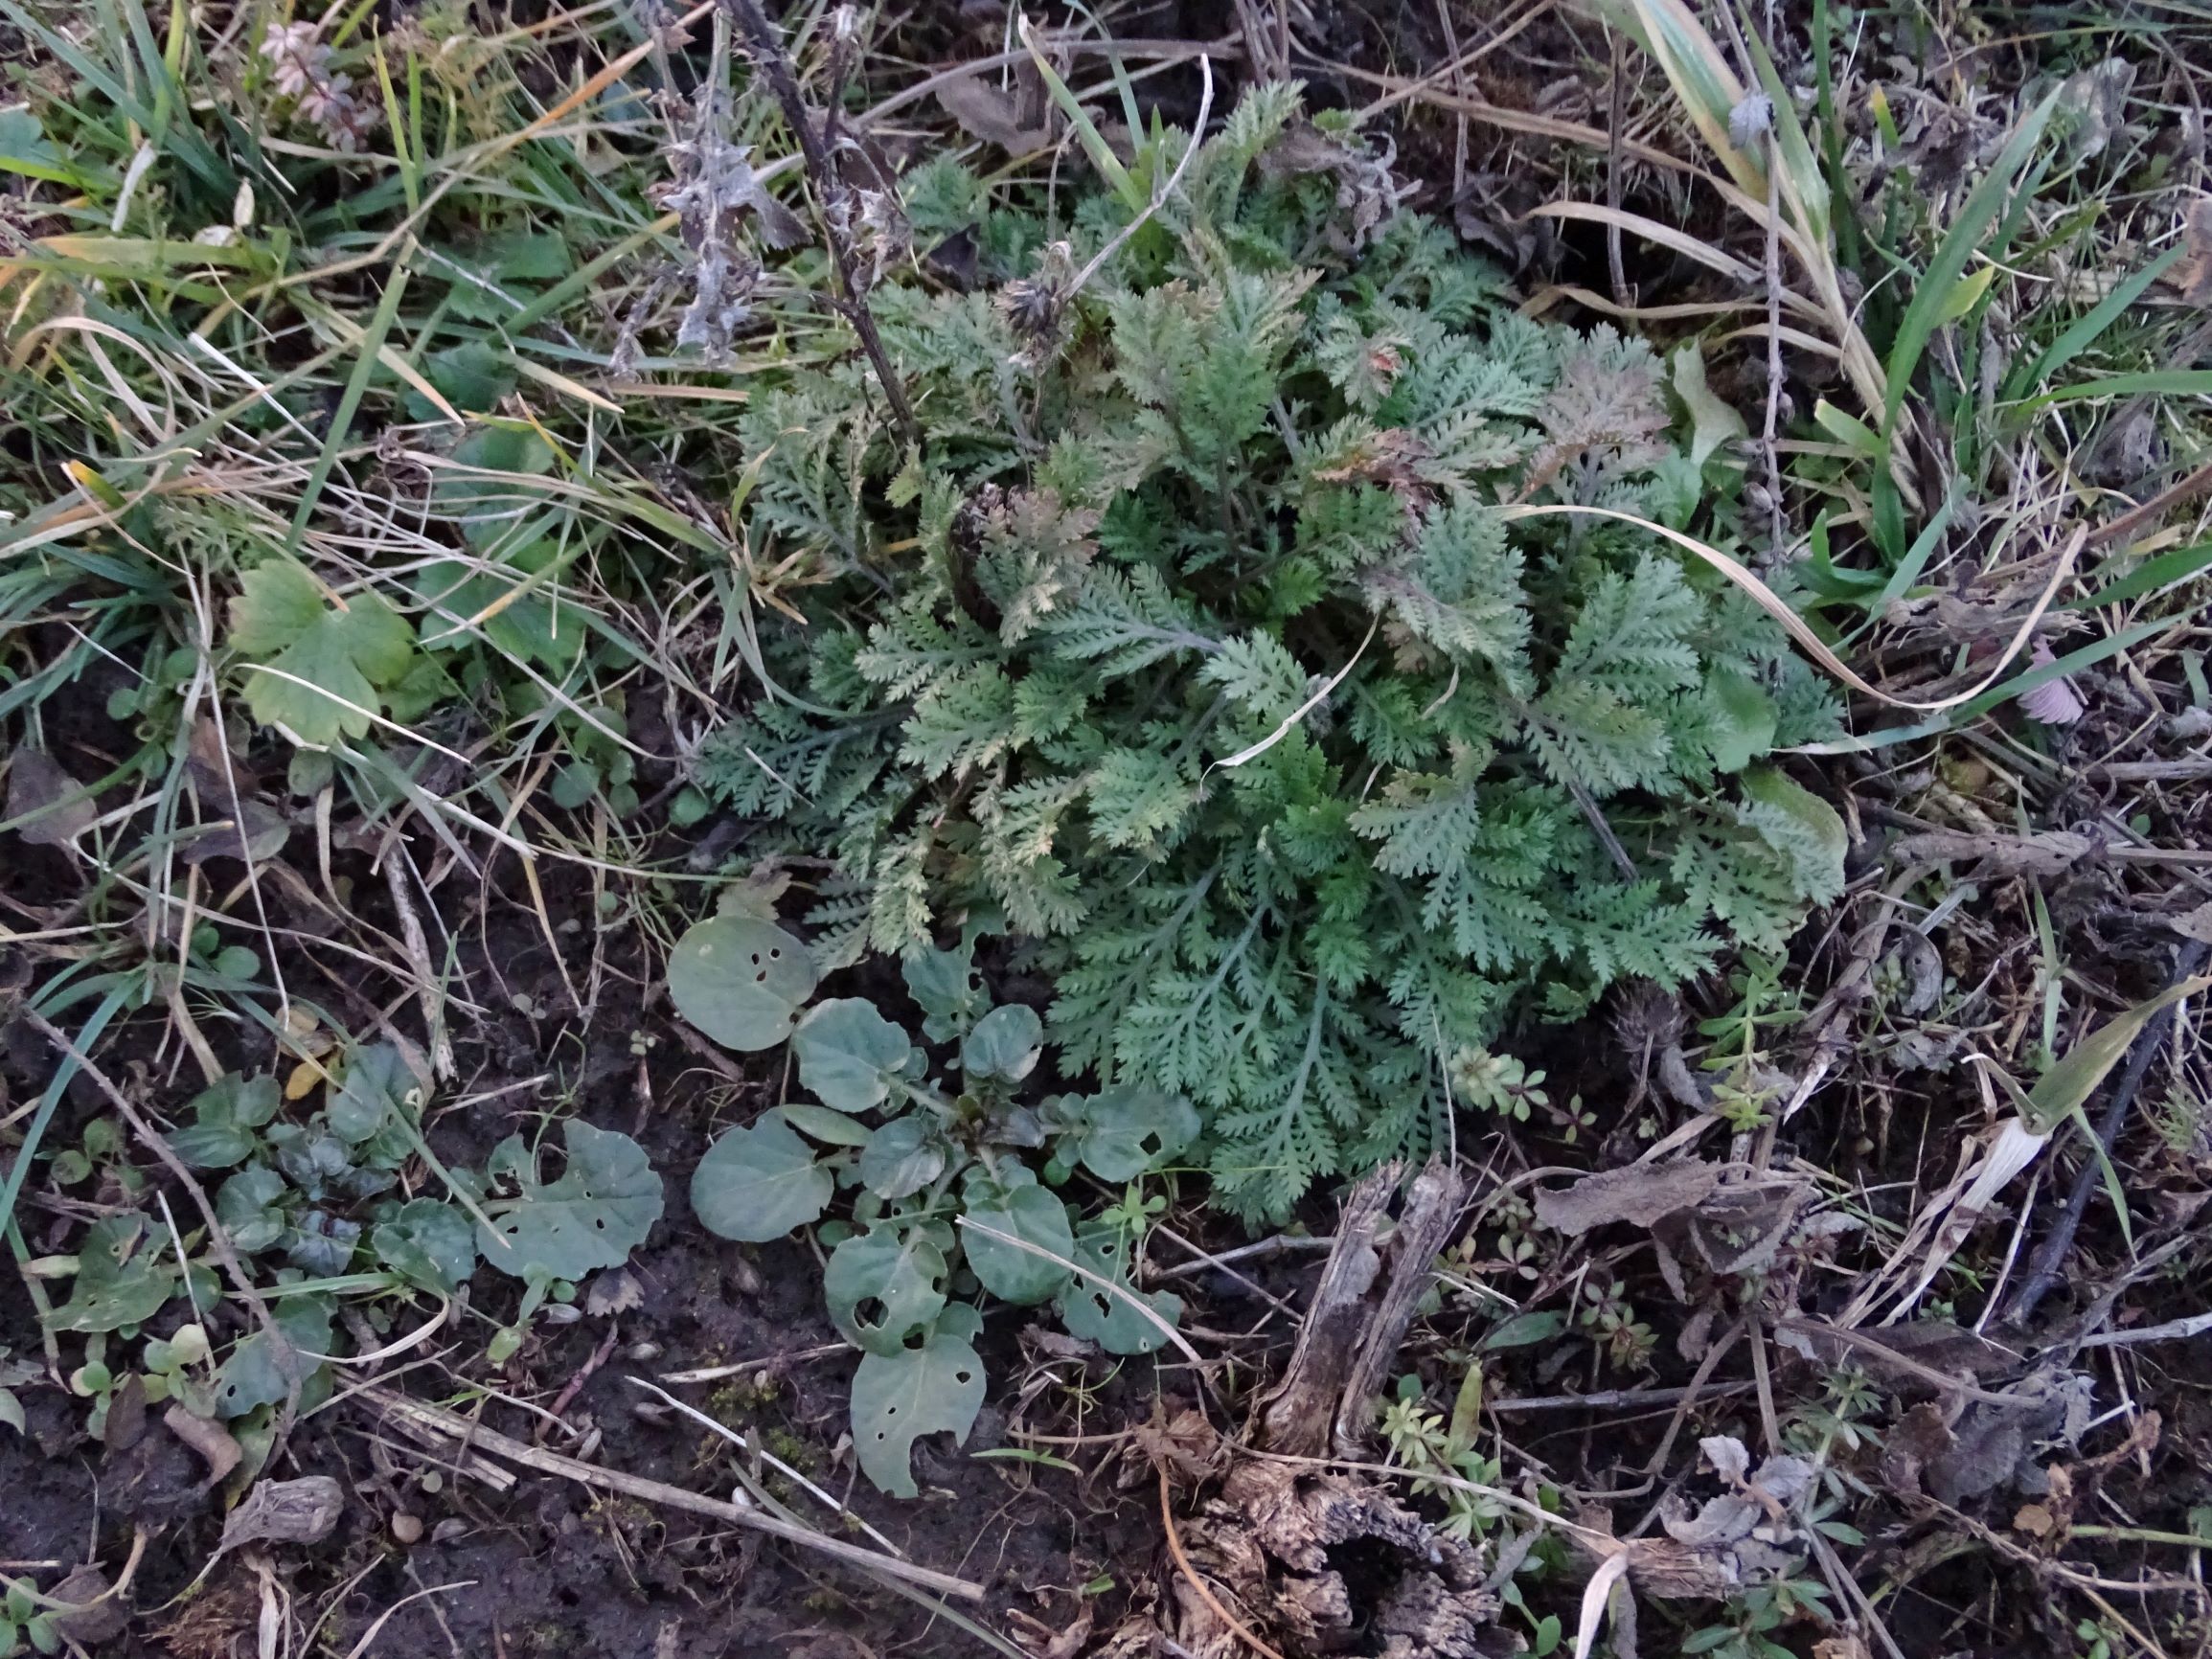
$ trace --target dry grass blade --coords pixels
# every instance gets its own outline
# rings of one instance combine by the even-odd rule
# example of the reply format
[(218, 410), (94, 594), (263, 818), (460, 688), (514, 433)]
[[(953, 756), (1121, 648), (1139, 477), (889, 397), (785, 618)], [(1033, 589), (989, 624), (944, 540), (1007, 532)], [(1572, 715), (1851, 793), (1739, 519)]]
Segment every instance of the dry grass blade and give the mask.
[(997, 1241), (1052, 1262), (1098, 1287), (1129, 1307), (1158, 1330), (1162, 1336), (1202, 1370), (1207, 1363), (1178, 1330), (1140, 1297), (1118, 1283), (1091, 1271), (1055, 1252), (985, 1224), (966, 1216), (959, 1216), (956, 1224)]
[(1667, 539), (1704, 561), (1751, 597), (1825, 670), (1853, 689), (1897, 709), (1934, 715), (1969, 702), (1995, 684), (2031, 641), (2036, 628), (2072, 571), (2087, 534), (2087, 527), (2077, 529), (2067, 541), (2037, 601), (1991, 669), (1970, 687), (1939, 699), (1923, 701), (1897, 697), (1871, 684), (1836, 654), (1792, 607), (1738, 560), (1693, 536), (1635, 514), (1611, 509), (1568, 504), (1509, 505), (1498, 510), (1506, 520), (1560, 514), (1600, 517), (1632, 524)]

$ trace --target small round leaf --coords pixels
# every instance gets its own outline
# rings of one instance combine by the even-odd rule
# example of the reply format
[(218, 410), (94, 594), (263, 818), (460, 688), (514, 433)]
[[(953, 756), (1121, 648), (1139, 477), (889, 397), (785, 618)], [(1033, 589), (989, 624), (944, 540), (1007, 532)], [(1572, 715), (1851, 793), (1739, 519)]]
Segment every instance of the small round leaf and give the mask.
[(695, 925), (684, 934), (670, 956), (668, 973), (669, 993), (680, 1015), (714, 1040), (739, 1051), (753, 1052), (772, 1047), (789, 1036), (798, 1010), (813, 992), (817, 974), (810, 952), (800, 941), (769, 923), (740, 916), (716, 916)]
[[(1049, 1300), (1068, 1284), (1072, 1275), (1063, 1262), (1074, 1258), (1076, 1243), (1062, 1201), (1046, 1189), (1030, 1184), (993, 1193), (985, 1202), (970, 1202), (966, 1215), (971, 1225), (963, 1229), (963, 1242), (968, 1263), (985, 1288), (1009, 1303), (1031, 1306)], [(984, 1227), (1049, 1252), (1050, 1260), (983, 1232)]]
[(722, 1238), (750, 1242), (766, 1242), (818, 1218), (834, 1193), (832, 1173), (818, 1165), (809, 1148), (779, 1115), (769, 1114), (751, 1126), (731, 1129), (715, 1142), (695, 1170), (689, 1193), (699, 1223)]
[(890, 1098), (893, 1081), (904, 1067), (911, 1046), (905, 1033), (863, 999), (838, 998), (818, 1003), (799, 1023), (791, 1037), (801, 1082), (827, 1105), (849, 1114), (878, 1107)]
[(1042, 1024), (1034, 1009), (1015, 1004), (996, 1008), (980, 1019), (963, 1041), (961, 1055), (963, 1068), (971, 1080), (978, 1077), (996, 1078), (1010, 1083), (1019, 1083), (1035, 1067), (1041, 1053)]
[(1197, 1136), (1201, 1121), (1188, 1099), (1142, 1085), (1119, 1085), (1083, 1100), (1064, 1102), (1060, 1110), (1077, 1127), (1065, 1146), (1097, 1176), (1110, 1182), (1126, 1182), (1179, 1152)]
[(919, 1193), (944, 1172), (947, 1162), (947, 1149), (931, 1123), (915, 1114), (892, 1120), (873, 1132), (860, 1151), (856, 1169), (863, 1184), (878, 1196), (890, 1202)]

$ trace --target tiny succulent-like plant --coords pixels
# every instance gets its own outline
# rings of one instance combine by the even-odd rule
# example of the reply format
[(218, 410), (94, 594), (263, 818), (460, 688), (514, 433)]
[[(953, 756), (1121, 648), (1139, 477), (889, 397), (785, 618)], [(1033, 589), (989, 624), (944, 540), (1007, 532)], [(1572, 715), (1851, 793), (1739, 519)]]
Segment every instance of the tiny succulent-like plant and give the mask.
[(734, 1047), (767, 1048), (787, 1030), (799, 1083), (811, 1100), (788, 1102), (718, 1137), (694, 1171), (690, 1198), (702, 1224), (725, 1239), (763, 1243), (822, 1220), (841, 1191), (851, 1194), (851, 1220), (827, 1223), (818, 1238), (835, 1237), (824, 1279), (832, 1322), (864, 1353), (852, 1386), (853, 1434), (862, 1470), (885, 1492), (915, 1496), (909, 1453), (918, 1435), (946, 1429), (963, 1440), (985, 1395), (976, 1295), (1017, 1306), (1053, 1305), (1070, 1331), (1116, 1353), (1152, 1352), (1181, 1311), (1172, 1293), (1139, 1293), (1129, 1282), (1132, 1232), (1127, 1209), (1086, 1219), (1039, 1178), (1023, 1154), (1046, 1151), (1045, 1176), (1063, 1182), (1079, 1169), (1118, 1187), (1166, 1164), (1197, 1138), (1199, 1117), (1187, 1099), (1140, 1085), (1025, 1100), (1046, 1050), (1041, 1018), (1024, 1004), (992, 1006), (972, 965), (972, 937), (955, 950), (925, 949), (905, 961), (903, 977), (945, 1064), (866, 998), (828, 998), (796, 1014), (815, 981), (807, 945), (764, 919), (721, 915), (697, 924), (677, 945), (671, 969), (671, 995), (689, 1019)]

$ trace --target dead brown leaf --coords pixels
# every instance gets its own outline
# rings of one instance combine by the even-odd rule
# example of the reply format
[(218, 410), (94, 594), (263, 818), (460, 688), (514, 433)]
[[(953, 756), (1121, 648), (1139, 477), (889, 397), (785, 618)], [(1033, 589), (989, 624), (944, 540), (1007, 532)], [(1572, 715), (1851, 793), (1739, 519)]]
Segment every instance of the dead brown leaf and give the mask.
[(1938, 830), (1904, 837), (1892, 849), (1900, 864), (1978, 862), (1983, 875), (2018, 875), (2050, 876), (2063, 875), (2093, 852), (2096, 845), (2089, 837), (2065, 831), (2049, 831), (2027, 836), (1988, 835)]
[(256, 1486), (227, 1518), (219, 1548), (225, 1551), (252, 1542), (316, 1543), (331, 1534), (343, 1510), (343, 1490), (336, 1479), (326, 1476), (309, 1476), (286, 1481), (265, 1481)]
[(1046, 148), (1053, 142), (1042, 93), (1033, 69), (1026, 65), (1027, 78), (1016, 77), (1012, 90), (999, 87), (978, 73), (948, 80), (935, 91), (937, 102), (965, 132), (986, 143), (994, 144), (1014, 154), (1027, 154)]
[(194, 1416), (180, 1403), (171, 1402), (162, 1419), (169, 1431), (198, 1454), (208, 1466), (209, 1471), (202, 1486), (211, 1489), (227, 1477), (242, 1460), (242, 1450), (236, 1440), (219, 1423)]
[(1537, 1191), (1533, 1203), (1539, 1224), (1575, 1237), (1601, 1225), (1621, 1221), (1647, 1228), (1665, 1216), (1697, 1207), (1712, 1193), (1724, 1170), (1724, 1165), (1697, 1162), (1631, 1166), (1588, 1175), (1562, 1189)]
[(29, 818), (16, 831), (28, 845), (40, 846), (64, 844), (90, 827), (98, 818), (97, 807), (89, 797), (68, 800), (81, 785), (43, 750), (24, 744), (14, 751), (9, 763), (9, 785), (5, 814), (11, 820)]

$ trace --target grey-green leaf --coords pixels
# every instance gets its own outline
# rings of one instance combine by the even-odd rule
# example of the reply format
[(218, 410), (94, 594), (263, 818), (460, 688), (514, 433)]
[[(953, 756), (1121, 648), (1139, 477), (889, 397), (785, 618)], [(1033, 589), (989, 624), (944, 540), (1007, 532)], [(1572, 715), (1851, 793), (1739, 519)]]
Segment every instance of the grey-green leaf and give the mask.
[(799, 1008), (812, 995), (817, 974), (810, 953), (799, 940), (767, 922), (746, 917), (718, 915), (690, 927), (671, 953), (667, 973), (670, 997), (683, 1017), (714, 1040), (740, 1051), (752, 1052), (771, 1047), (789, 1036)]
[(928, 1326), (946, 1305), (946, 1263), (943, 1253), (922, 1229), (882, 1223), (839, 1244), (830, 1258), (825, 1276), (825, 1297), (833, 1321), (850, 1341), (872, 1353), (896, 1354), (908, 1338)]
[(855, 1443), (861, 1467), (878, 1489), (895, 1497), (911, 1498), (918, 1495), (909, 1462), (913, 1442), (923, 1434), (948, 1431), (963, 1443), (986, 1395), (984, 1368), (971, 1344), (982, 1326), (979, 1314), (963, 1303), (946, 1307), (926, 1341), (919, 1349), (864, 1354), (852, 1384), (852, 1420)]
[(715, 1141), (694, 1172), (690, 1193), (692, 1205), (701, 1224), (719, 1237), (748, 1242), (768, 1242), (818, 1218), (833, 1195), (833, 1177), (780, 1115), (770, 1113), (751, 1126), (733, 1128)]
[(775, 1112), (804, 1135), (826, 1145), (844, 1148), (864, 1146), (870, 1138), (871, 1130), (849, 1115), (806, 1102), (785, 1102)]
[(921, 1192), (943, 1173), (947, 1164), (947, 1148), (932, 1124), (917, 1114), (895, 1119), (875, 1130), (861, 1149), (856, 1170), (865, 1187), (885, 1200), (896, 1200)]
[(1058, 1307), (1063, 1322), (1072, 1334), (1096, 1341), (1110, 1353), (1150, 1354), (1167, 1342), (1159, 1328), (1131, 1307), (1131, 1299), (1145, 1303), (1171, 1327), (1180, 1318), (1181, 1300), (1169, 1292), (1138, 1293), (1128, 1283), (1128, 1238), (1120, 1229), (1109, 1225), (1092, 1225), (1078, 1236), (1073, 1260), (1082, 1267), (1111, 1282), (1123, 1294), (1114, 1294), (1093, 1280), (1075, 1278), (1061, 1293)]
[(995, 1008), (977, 1022), (962, 1043), (962, 1067), (971, 1080), (979, 1077), (996, 1078), (1010, 1083), (1018, 1083), (1035, 1068), (1041, 1052), (1042, 1027), (1040, 1017), (1029, 1007), (1016, 1004)]
[[(979, 1203), (973, 1193), (966, 1216), (970, 1225), (963, 1230), (963, 1242), (968, 1263), (985, 1288), (1007, 1302), (1026, 1306), (1046, 1302), (1069, 1284), (1072, 1275), (1063, 1262), (1073, 1259), (1077, 1245), (1063, 1204), (1056, 1194), (1041, 1186), (1026, 1185), (997, 1193)], [(1050, 1253), (1054, 1261), (990, 1236), (981, 1227), (1009, 1236)]]
[(924, 1035), (932, 1042), (944, 1042), (966, 1034), (989, 1005), (981, 978), (972, 966), (971, 951), (965, 946), (957, 951), (926, 949), (904, 960), (901, 970), (909, 991), (924, 1013)]
[(51, 1331), (109, 1332), (147, 1320), (161, 1309), (179, 1287), (175, 1271), (164, 1265), (165, 1239), (146, 1238), (142, 1218), (136, 1216), (103, 1217), (89, 1228), (78, 1251), (80, 1264), (70, 1302), (54, 1310), (44, 1322)]
[(663, 1213), (663, 1185), (641, 1148), (629, 1137), (571, 1119), (563, 1125), (568, 1160), (560, 1177), (541, 1185), (528, 1167), (517, 1171), (520, 1196), (493, 1203), (494, 1224), (477, 1227), (477, 1241), (487, 1262), (518, 1278), (535, 1268), (556, 1278), (575, 1281), (599, 1268), (620, 1265)]
[(387, 1266), (427, 1288), (448, 1295), (471, 1276), (478, 1258), (474, 1226), (461, 1209), (437, 1199), (421, 1198), (403, 1204), (392, 1220), (377, 1225), (370, 1237), (373, 1248)]
[(356, 1146), (373, 1138), (420, 1095), (418, 1081), (395, 1044), (381, 1042), (357, 1048), (349, 1058), (341, 1084), (328, 1107), (327, 1120), (332, 1135)]
[(791, 1035), (801, 1082), (830, 1107), (854, 1114), (882, 1105), (890, 1097), (894, 1081), (903, 1067), (912, 1045), (903, 1030), (881, 1015), (871, 1003), (853, 997), (824, 1001), (810, 1011)]
[(1100, 1179), (1123, 1183), (1182, 1151), (1197, 1136), (1201, 1124), (1197, 1110), (1186, 1098), (1143, 1085), (1118, 1085), (1083, 1100), (1060, 1102), (1061, 1117), (1075, 1125), (1062, 1155), (1070, 1151)]
[(217, 1410), (224, 1418), (238, 1418), (258, 1406), (285, 1400), (295, 1378), (304, 1389), (331, 1348), (332, 1333), (329, 1306), (317, 1296), (296, 1296), (280, 1299), (272, 1306), (280, 1341), (264, 1329), (256, 1329), (239, 1342), (218, 1375), (216, 1396)]

